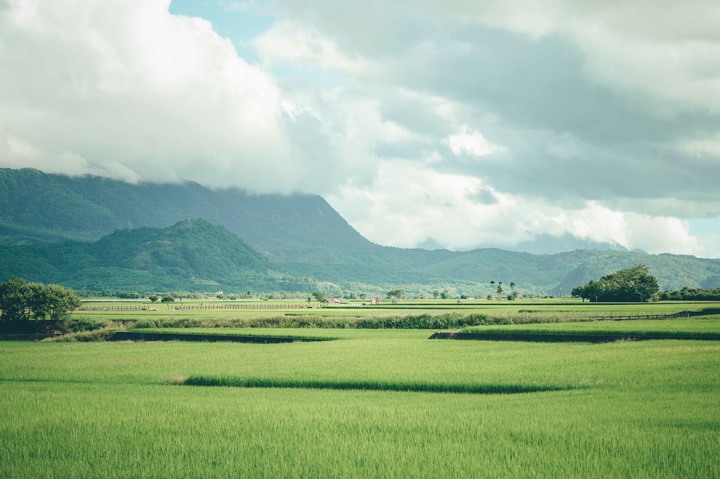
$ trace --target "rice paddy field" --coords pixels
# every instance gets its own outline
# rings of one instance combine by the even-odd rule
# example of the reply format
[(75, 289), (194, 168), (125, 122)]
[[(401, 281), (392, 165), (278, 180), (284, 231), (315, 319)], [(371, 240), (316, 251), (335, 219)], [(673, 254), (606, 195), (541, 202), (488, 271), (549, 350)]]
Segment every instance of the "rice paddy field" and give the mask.
[(402, 314), (441, 314), (449, 312), (520, 315), (535, 315), (550, 314), (560, 317), (595, 316), (637, 314), (670, 314), (690, 310), (713, 308), (720, 310), (720, 303), (706, 302), (617, 303), (590, 303), (572, 299), (562, 301), (541, 299), (520, 301), (452, 300), (431, 300), (403, 301), (396, 305), (388, 301), (377, 305), (364, 304), (356, 300), (321, 308), (316, 302), (310, 303), (300, 300), (288, 300), (269, 301), (237, 300), (186, 300), (168, 304), (152, 303), (146, 300), (95, 300), (85, 301), (82, 307), (74, 313), (74, 318), (111, 319), (183, 318), (204, 318), (208, 319), (273, 317), (281, 313), (317, 317), (359, 316), (366, 317)]
[[(276, 335), (333, 339), (328, 341), (273, 344), (172, 341), (148, 342), (0, 342), (0, 477), (471, 477), (720, 477), (720, 341), (686, 340), (617, 341), (603, 344), (428, 340), (435, 330), (227, 328), (143, 329), (176, 334)], [(660, 320), (588, 321), (597, 312), (649, 313), (685, 311), (693, 304), (621, 305), (545, 304), (537, 305), (487, 305), (503, 314), (554, 314), (562, 324), (527, 324), (507, 326), (478, 326), (471, 329), (513, 328), (574, 331), (720, 332), (720, 315)], [(191, 311), (218, 320), (233, 317), (229, 312)], [(326, 308), (304, 312), (331, 316), (345, 313)], [(453, 304), (442, 309), (437, 312), (457, 311)], [(584, 321), (572, 323), (570, 313)], [(542, 313), (519, 311), (542, 308)], [(424, 309), (412, 307), (407, 315)]]

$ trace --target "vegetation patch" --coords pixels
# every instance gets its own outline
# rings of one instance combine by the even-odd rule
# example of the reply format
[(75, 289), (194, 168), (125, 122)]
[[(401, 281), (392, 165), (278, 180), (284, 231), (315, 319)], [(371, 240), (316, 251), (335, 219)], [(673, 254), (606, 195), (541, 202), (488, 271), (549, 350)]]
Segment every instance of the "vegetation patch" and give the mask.
[(518, 341), (541, 342), (579, 342), (602, 343), (621, 341), (656, 340), (709, 340), (716, 341), (720, 340), (720, 334), (710, 333), (633, 333), (635, 334), (611, 332), (588, 334), (590, 333), (574, 332), (557, 333), (548, 331), (526, 332), (487, 331), (483, 332), (434, 333), (429, 339), (481, 340), (486, 341)]
[(452, 328), (456, 329), (470, 326), (492, 324), (509, 324), (505, 318), (491, 318), (484, 314), (464, 314), (455, 312), (442, 314), (391, 315), (381, 316), (323, 316), (315, 314), (311, 315), (288, 315), (263, 318), (241, 318), (225, 320), (207, 320), (186, 318), (174, 320), (170, 319), (150, 319), (137, 321), (136, 328), (181, 327), (240, 327), (263, 328), (326, 328), (349, 329), (439, 329)]
[(41, 339), (46, 342), (94, 342), (105, 341), (114, 335), (118, 333), (120, 326), (113, 324), (97, 329), (90, 329), (67, 333), (62, 335)]
[(303, 389), (352, 390), (384, 391), (445, 393), (474, 394), (514, 394), (568, 390), (577, 388), (571, 386), (549, 385), (515, 384), (478, 384), (460, 383), (450, 384), (419, 382), (352, 381), (305, 380), (299, 379), (276, 379), (209, 376), (199, 375), (189, 377), (181, 381), (180, 384), (192, 386), (232, 387), (245, 388), (280, 388)]
[(172, 333), (144, 331), (116, 331), (106, 338), (111, 341), (179, 341), (202, 342), (232, 342), (266, 344), (327, 341), (335, 339), (326, 337), (292, 336), (260, 335), (220, 334), (182, 332), (172, 332)]
[(459, 329), (474, 326), (482, 326), (587, 321), (591, 320), (581, 313), (568, 313), (560, 314), (549, 312), (530, 314), (517, 314), (513, 313), (497, 314), (451, 312), (438, 314), (425, 313), (412, 315), (354, 316), (324, 316), (321, 309), (310, 314), (288, 314), (281, 316), (218, 319), (188, 318), (157, 318), (139, 319), (134, 323), (135, 328), (265, 328), (313, 328), (336, 329)]

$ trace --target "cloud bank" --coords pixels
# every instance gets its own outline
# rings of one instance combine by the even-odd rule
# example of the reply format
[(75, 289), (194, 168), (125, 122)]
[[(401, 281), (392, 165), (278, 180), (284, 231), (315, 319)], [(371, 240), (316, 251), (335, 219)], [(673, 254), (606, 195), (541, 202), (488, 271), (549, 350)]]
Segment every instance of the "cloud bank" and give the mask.
[[(258, 192), (312, 192), (322, 194), (362, 233), (381, 244), (409, 247), (431, 240), (447, 248), (466, 249), (485, 244), (512, 245), (542, 234), (572, 234), (584, 239), (619, 243), (629, 248), (720, 256), (720, 247), (688, 232), (694, 217), (717, 225), (706, 238), (716, 237), (720, 229), (720, 39), (720, 8), (713, 2), (572, 2), (425, 0), (362, 3), (309, 0), (263, 4), (243, 2), (240, 9), (224, 1), (225, 14), (248, 15), (254, 8), (273, 18), (269, 27), (242, 48), (217, 32), (209, 20), (169, 13), (169, 0), (75, 0), (64, 2), (9, 0), (0, 9), (0, 165), (74, 174), (92, 173), (132, 181), (196, 181), (212, 187), (235, 186)], [(250, 48), (257, 60), (250, 63), (237, 53)]]

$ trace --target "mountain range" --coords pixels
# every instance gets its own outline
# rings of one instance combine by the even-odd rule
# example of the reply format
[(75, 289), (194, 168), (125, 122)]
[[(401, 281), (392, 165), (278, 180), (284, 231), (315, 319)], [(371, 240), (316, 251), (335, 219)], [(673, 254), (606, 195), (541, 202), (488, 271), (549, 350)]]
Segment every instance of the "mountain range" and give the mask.
[(636, 264), (646, 264), (665, 290), (685, 287), (720, 287), (720, 260), (668, 254), (654, 255), (588, 243), (568, 237), (543, 237), (535, 244), (543, 251), (551, 251), (561, 243), (584, 248), (553, 254), (538, 254), (490, 248), (461, 252), (384, 247), (371, 243), (350, 226), (322, 197), (314, 195), (256, 195), (233, 189), (211, 190), (191, 182), (180, 185), (132, 184), (93, 176), (73, 177), (48, 174), (32, 169), (0, 169), (0, 280), (16, 275), (35, 281), (54, 282), (81, 289), (104, 290), (204, 290), (309, 291), (323, 288), (332, 292), (381, 291), (390, 285), (423, 292), (442, 287), (475, 295), (490, 292), (489, 281), (515, 282), (522, 291), (540, 294), (568, 294), (572, 288), (613, 271)]

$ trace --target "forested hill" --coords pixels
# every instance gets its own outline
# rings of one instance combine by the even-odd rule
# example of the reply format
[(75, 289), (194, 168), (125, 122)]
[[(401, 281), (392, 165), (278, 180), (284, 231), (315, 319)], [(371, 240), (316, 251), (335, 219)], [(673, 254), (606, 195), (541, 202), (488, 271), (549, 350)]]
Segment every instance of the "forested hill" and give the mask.
[(307, 290), (313, 287), (306, 284), (297, 285), (273, 272), (267, 259), (236, 236), (220, 226), (213, 225), (204, 220), (197, 219), (180, 222), (164, 229), (143, 227), (132, 230), (119, 230), (95, 242), (69, 241), (0, 247), (1, 278), (17, 276), (48, 283), (57, 283), (80, 289), (101, 290), (195, 290), (214, 291), (229, 286), (236, 290)]
[(226, 228), (274, 260), (297, 259), (321, 250), (331, 256), (347, 250), (364, 250), (373, 246), (347, 223), (322, 197), (314, 195), (253, 195), (234, 189), (212, 191), (192, 182), (180, 185), (132, 184), (93, 176), (71, 177), (44, 173), (33, 169), (0, 169), (0, 244), (16, 244), (64, 240), (94, 241), (118, 229), (146, 226), (165, 227), (182, 220), (201, 218)]

